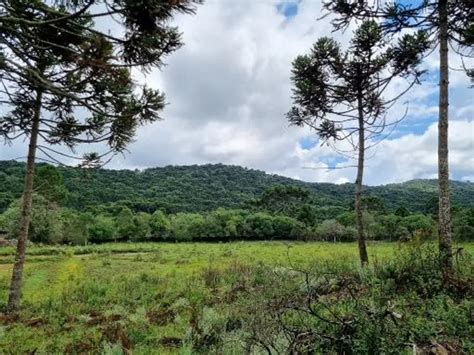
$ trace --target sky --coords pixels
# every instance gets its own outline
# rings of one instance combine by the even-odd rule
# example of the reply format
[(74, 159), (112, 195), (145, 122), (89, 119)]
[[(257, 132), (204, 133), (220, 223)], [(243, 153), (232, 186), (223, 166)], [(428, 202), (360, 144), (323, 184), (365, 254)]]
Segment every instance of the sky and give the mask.
[[(174, 20), (182, 32), (185, 46), (166, 59), (167, 65), (160, 71), (146, 74), (136, 73), (136, 80), (165, 92), (168, 104), (162, 114), (163, 120), (139, 129), (135, 141), (124, 155), (118, 156), (106, 167), (117, 169), (140, 169), (160, 166), (217, 163), (239, 165), (306, 181), (342, 183), (355, 181), (355, 168), (333, 169), (328, 171), (327, 167), (342, 167), (355, 164), (318, 140), (316, 135), (308, 129), (289, 126), (285, 115), (291, 106), (291, 63), (298, 55), (307, 53), (315, 41), (321, 36), (332, 36), (346, 46), (352, 34), (351, 28), (344, 33), (333, 33), (329, 18), (319, 19), (322, 14), (320, 0), (207, 0), (198, 10), (196, 16), (180, 15)], [(428, 71), (421, 85), (417, 86), (392, 109), (390, 114), (396, 119), (408, 108), (408, 116), (389, 136), (368, 154), (364, 183), (371, 185), (399, 182), (419, 178), (437, 178), (437, 93), (438, 87), (436, 69), (439, 64), (436, 51), (423, 63)], [(451, 52), (450, 93), (450, 171), (452, 179), (474, 181), (474, 89), (469, 89), (470, 83), (465, 74), (454, 69), (461, 66), (461, 60)], [(10, 146), (0, 146), (0, 159), (10, 159), (25, 156), (27, 142), (16, 142)]]

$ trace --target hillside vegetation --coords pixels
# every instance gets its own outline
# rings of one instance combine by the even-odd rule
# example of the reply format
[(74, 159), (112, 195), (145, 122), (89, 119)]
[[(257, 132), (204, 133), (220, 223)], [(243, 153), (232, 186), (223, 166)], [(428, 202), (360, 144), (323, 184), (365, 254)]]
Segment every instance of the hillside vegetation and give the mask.
[[(171, 241), (290, 240), (349, 242), (357, 239), (356, 220), (353, 203), (353, 185), (308, 183), (235, 166), (213, 165), (157, 168), (141, 171), (93, 169), (89, 170), (54, 166), (43, 164), (36, 168), (34, 203), (28, 239), (34, 243), (61, 244), (80, 244), (125, 241)], [(405, 241), (415, 239), (431, 240), (437, 236), (437, 221), (436, 181), (418, 180), (404, 183), (368, 188), (363, 200), (363, 222), (369, 240)], [(2, 162), (0, 173), (2, 210), (0, 214), (0, 232), (10, 239), (16, 239), (19, 232), (21, 186), (25, 165), (17, 162)], [(454, 237), (456, 241), (471, 241), (474, 234), (474, 183), (455, 182), (453, 192), (455, 204), (453, 211)]]
[[(69, 193), (65, 204), (69, 207), (80, 210), (90, 207), (110, 203), (117, 203), (126, 205), (136, 212), (151, 212), (162, 208), (166, 213), (211, 211), (220, 208), (241, 208), (249, 200), (257, 197), (271, 186), (278, 184), (304, 188), (310, 191), (313, 203), (318, 206), (338, 206), (346, 208), (352, 203), (354, 190), (353, 184), (309, 183), (242, 167), (218, 164), (217, 165), (171, 166), (141, 170), (119, 170), (97, 169), (87, 171), (71, 167), (58, 167), (64, 177), (64, 183)], [(437, 203), (437, 180), (413, 180), (404, 183), (365, 187), (367, 194), (382, 198), (387, 209), (393, 211), (400, 207), (404, 207), (413, 212), (432, 213)], [(25, 169), (24, 163), (3, 160), (0, 164), (0, 211), (5, 210), (12, 201), (21, 196)], [(452, 197), (454, 206), (474, 207), (474, 183), (452, 181)]]

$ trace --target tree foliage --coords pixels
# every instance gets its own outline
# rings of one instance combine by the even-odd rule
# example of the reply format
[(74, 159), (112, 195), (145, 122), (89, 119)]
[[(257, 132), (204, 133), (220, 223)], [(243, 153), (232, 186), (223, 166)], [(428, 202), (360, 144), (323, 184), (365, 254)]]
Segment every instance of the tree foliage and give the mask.
[[(64, 184), (67, 190), (67, 199), (59, 203), (74, 210), (102, 213), (128, 206), (132, 211), (152, 213), (160, 209), (169, 214), (180, 212), (207, 212), (220, 208), (233, 209), (245, 207), (254, 208), (245, 203), (250, 200), (257, 201), (264, 191), (276, 185), (281, 185), (304, 189), (309, 193), (309, 204), (308, 218), (317, 222), (333, 218), (353, 204), (353, 184), (308, 183), (241, 167), (218, 165), (172, 166), (142, 170), (116, 170), (98, 169), (86, 171), (70, 167), (56, 167), (57, 171), (63, 175)], [(399, 208), (406, 209), (407, 214), (416, 212), (428, 213), (427, 206), (437, 199), (437, 180), (413, 180), (404, 183), (379, 186), (363, 186), (369, 200), (377, 199), (378, 208), (371, 202), (367, 209), (382, 208), (388, 213), (394, 212)], [(21, 197), (25, 168), (24, 163), (9, 161), (0, 161), (0, 212), (4, 211), (12, 201)], [(452, 190), (453, 207), (474, 207), (474, 184), (469, 182), (452, 181)], [(37, 170), (45, 165), (40, 163)], [(305, 218), (294, 215), (298, 219)]]

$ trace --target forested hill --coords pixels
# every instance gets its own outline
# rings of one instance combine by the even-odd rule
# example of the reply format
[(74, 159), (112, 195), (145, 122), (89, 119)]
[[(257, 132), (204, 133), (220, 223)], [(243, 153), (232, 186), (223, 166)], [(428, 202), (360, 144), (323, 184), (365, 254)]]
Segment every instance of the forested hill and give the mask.
[[(311, 191), (316, 205), (323, 206), (347, 206), (352, 202), (353, 184), (308, 183), (243, 167), (217, 164), (215, 165), (169, 166), (161, 168), (152, 168), (141, 171), (100, 169), (86, 171), (75, 168), (59, 168), (64, 176), (64, 182), (69, 192), (66, 204), (77, 209), (109, 203), (119, 203), (127, 205), (137, 211), (151, 212), (162, 207), (169, 213), (213, 210), (219, 207), (230, 208), (239, 208), (247, 201), (258, 196), (267, 188), (273, 185), (280, 184), (303, 187)], [(412, 211), (427, 212), (436, 207), (437, 180), (413, 180), (404, 183), (370, 187), (366, 187), (367, 193), (382, 198), (389, 211), (403, 206)], [(0, 161), (0, 210), (5, 209), (10, 201), (19, 197), (23, 187), (23, 178), (25, 167), (23, 163), (12, 161)], [(474, 183), (453, 181), (452, 186), (453, 205), (474, 206)]]

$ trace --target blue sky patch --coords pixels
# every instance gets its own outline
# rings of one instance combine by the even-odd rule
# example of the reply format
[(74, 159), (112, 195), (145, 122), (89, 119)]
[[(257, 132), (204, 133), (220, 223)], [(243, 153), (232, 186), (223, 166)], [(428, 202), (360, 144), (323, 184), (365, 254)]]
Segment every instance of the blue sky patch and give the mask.
[(298, 1), (287, 1), (281, 2), (276, 5), (276, 7), (279, 13), (282, 13), (285, 17), (289, 19), (294, 17), (296, 16), (298, 12), (298, 8), (300, 1), (301, 0), (296, 0)]
[(318, 139), (314, 137), (306, 137), (308, 138), (304, 138), (299, 141), (299, 144), (302, 149), (308, 150), (316, 146), (318, 142)]

